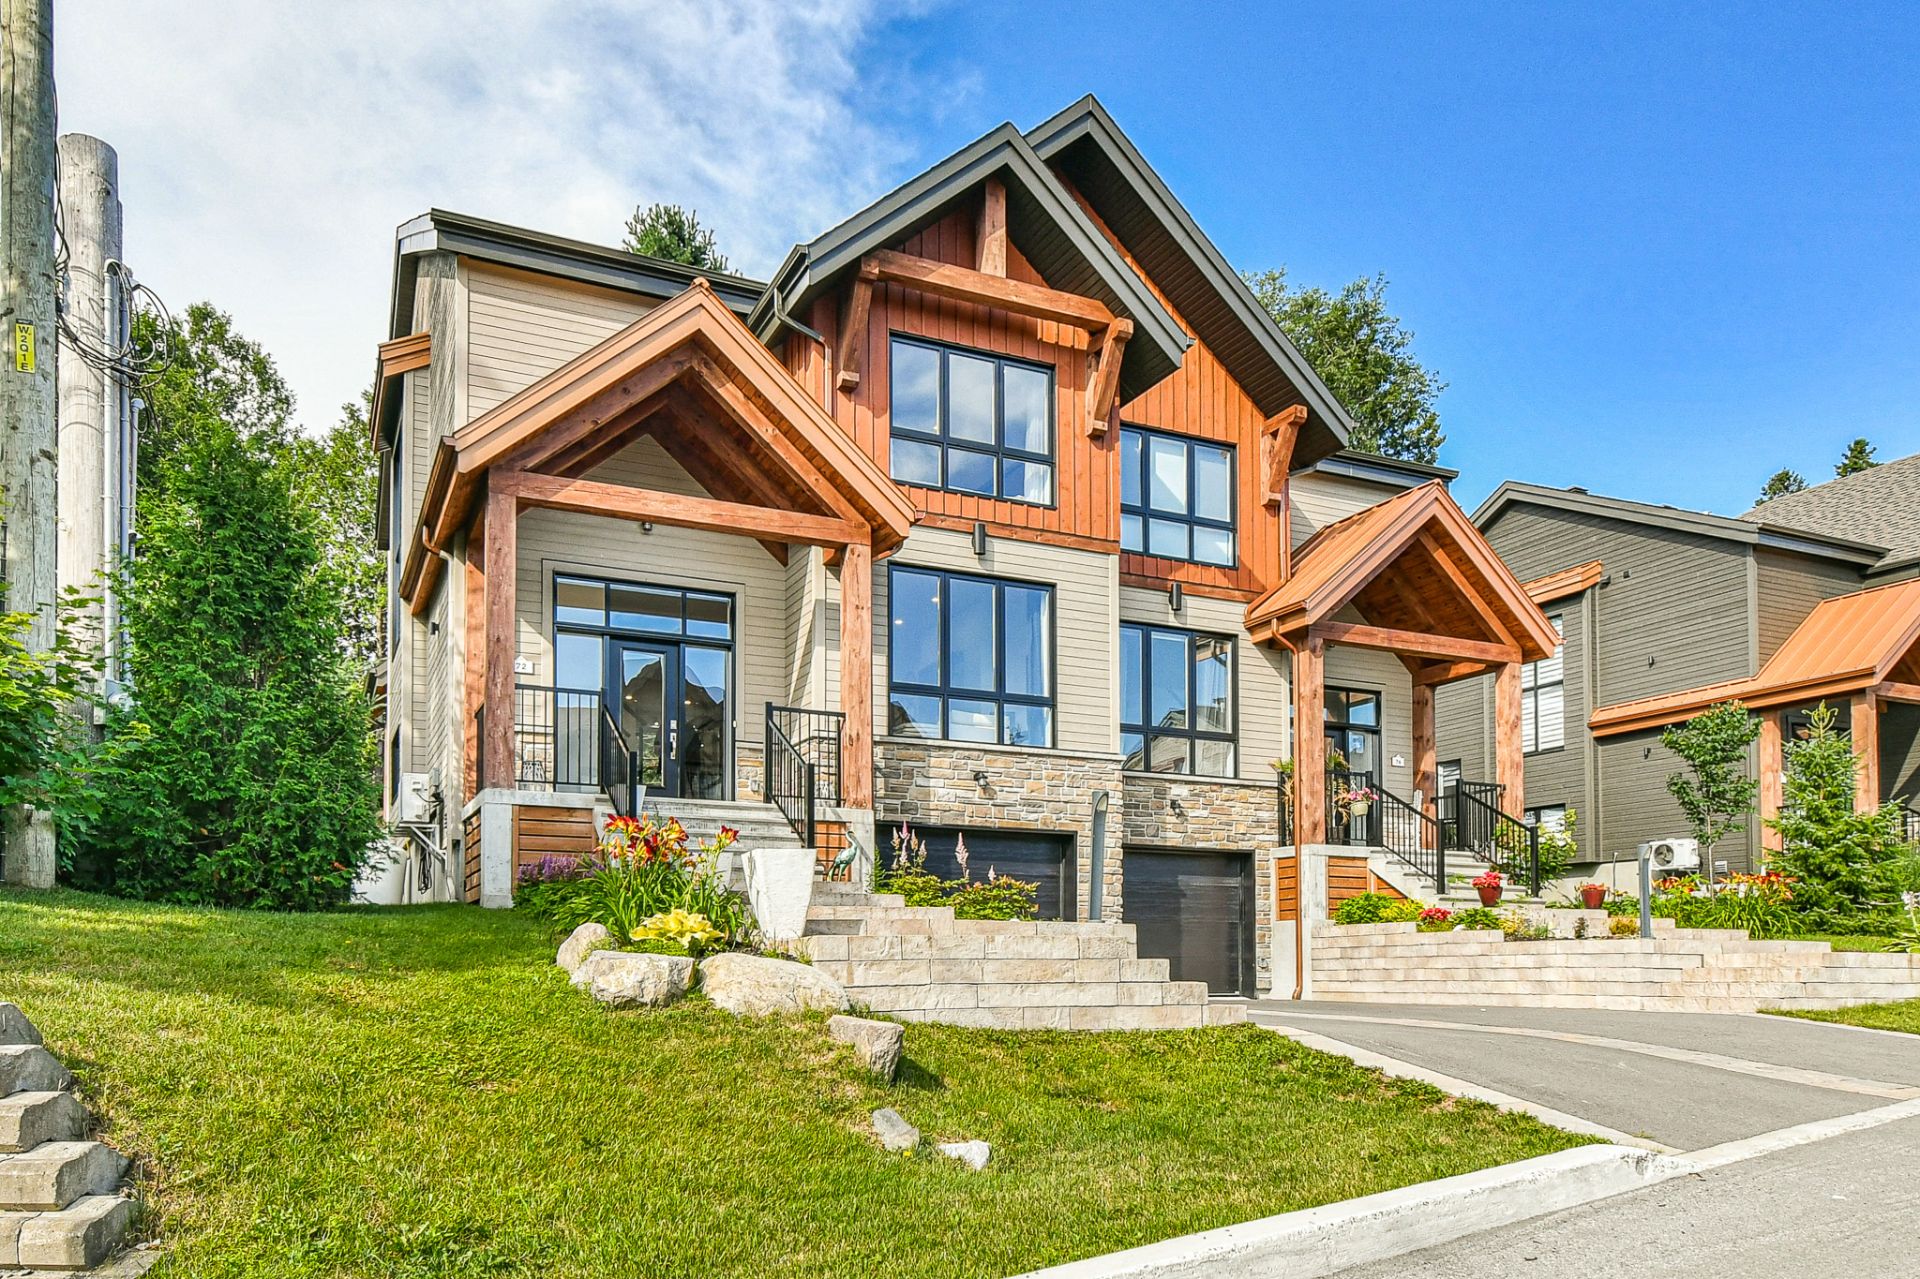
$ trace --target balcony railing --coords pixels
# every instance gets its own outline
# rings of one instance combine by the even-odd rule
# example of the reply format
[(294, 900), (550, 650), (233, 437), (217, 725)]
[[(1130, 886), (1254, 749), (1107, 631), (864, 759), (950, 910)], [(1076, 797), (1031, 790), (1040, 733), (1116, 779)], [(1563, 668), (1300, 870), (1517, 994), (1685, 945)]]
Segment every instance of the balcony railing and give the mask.
[[(606, 793), (616, 812), (632, 817), (638, 806), (637, 761), (598, 690), (517, 684), (514, 689), (512, 752), (514, 788), (519, 789)], [(478, 789), (505, 783), (487, 774), (485, 745), (485, 706), (476, 709), (474, 727), (479, 763)]]
[(765, 753), (766, 791), (767, 799), (778, 807), (808, 848), (817, 846), (819, 807), (842, 803), (842, 732), (845, 716), (837, 712), (778, 706), (768, 702), (766, 713)]

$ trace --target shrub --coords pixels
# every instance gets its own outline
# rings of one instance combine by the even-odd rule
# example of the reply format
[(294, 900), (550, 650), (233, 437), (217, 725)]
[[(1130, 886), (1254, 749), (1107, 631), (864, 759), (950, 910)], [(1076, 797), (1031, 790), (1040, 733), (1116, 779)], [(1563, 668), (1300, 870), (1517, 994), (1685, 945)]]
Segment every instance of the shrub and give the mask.
[(680, 943), (663, 937), (649, 937), (632, 940), (624, 949), (634, 953), (685, 956), (689, 955), (688, 947)]
[(1734, 874), (1715, 886), (1706, 897), (1693, 899), (1697, 904), (1689, 913), (1692, 917), (1688, 926), (1722, 929), (1743, 929), (1756, 939), (1788, 937), (1797, 929), (1792, 909), (1794, 880), (1775, 871), (1763, 874)]
[(1787, 746), (1781, 812), (1771, 825), (1781, 835), (1782, 849), (1770, 864), (1797, 882), (1793, 909), (1804, 931), (1846, 933), (1884, 927), (1901, 891), (1900, 878), (1912, 873), (1913, 850), (1905, 844), (1899, 808), (1893, 804), (1866, 814), (1854, 811), (1858, 766), (1849, 738), (1835, 730), (1836, 712), (1822, 704), (1812, 713), (1808, 737)]
[(1425, 908), (1424, 904), (1416, 900), (1404, 898), (1389, 899), (1379, 922), (1393, 923), (1406, 922), (1417, 922)]
[(1536, 924), (1518, 910), (1507, 912), (1499, 918), (1498, 925), (1507, 941), (1527, 941), (1548, 939), (1551, 935), (1551, 930), (1544, 923)]
[(1372, 924), (1389, 921), (1386, 914), (1396, 900), (1380, 893), (1366, 892), (1345, 899), (1336, 907), (1335, 922), (1342, 925)]
[(1609, 935), (1615, 937), (1633, 937), (1639, 934), (1639, 924), (1637, 918), (1630, 918), (1619, 915), (1611, 915), (1609, 919)]
[(1418, 930), (1422, 932), (1433, 932), (1448, 931), (1453, 929), (1452, 912), (1442, 907), (1427, 907), (1420, 911), (1417, 923)]
[(1016, 920), (1034, 918), (1037, 914), (1038, 884), (992, 873), (990, 869), (988, 880), (980, 883), (964, 883), (947, 894), (945, 902), (953, 906), (956, 919)]
[(1453, 912), (1452, 921), (1454, 929), (1469, 929), (1478, 930), (1502, 928), (1502, 921), (1498, 912), (1488, 907), (1476, 906)]
[(726, 939), (726, 935), (710, 923), (706, 916), (680, 908), (650, 917), (633, 930), (630, 938), (632, 942), (664, 941), (677, 945), (683, 953), (697, 956), (712, 950)]
[(927, 853), (922, 837), (903, 824), (893, 833), (891, 862), (883, 866), (876, 861), (872, 878), (873, 892), (901, 894), (907, 906), (953, 906), (956, 918), (969, 919), (1023, 920), (1037, 918), (1038, 884), (998, 874), (989, 866), (985, 882), (971, 882), (964, 839), (955, 847), (962, 877), (945, 881), (925, 868)]

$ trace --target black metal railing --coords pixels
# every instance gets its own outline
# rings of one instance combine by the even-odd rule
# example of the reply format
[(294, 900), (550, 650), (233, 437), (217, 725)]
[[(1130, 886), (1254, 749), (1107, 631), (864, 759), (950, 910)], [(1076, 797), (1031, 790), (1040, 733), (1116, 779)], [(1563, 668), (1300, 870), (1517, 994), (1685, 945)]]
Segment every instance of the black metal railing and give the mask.
[(600, 709), (599, 738), (599, 778), (613, 808), (618, 815), (625, 817), (637, 817), (642, 793), (639, 784), (639, 760), (622, 733), (610, 709), (602, 702)]
[(1541, 887), (1538, 828), (1502, 812), (1486, 798), (1484, 788), (1456, 783), (1453, 793), (1456, 838), (1454, 846), (1477, 856), (1511, 880), (1527, 884), (1529, 895), (1538, 895)]
[(1437, 893), (1444, 893), (1446, 885), (1445, 847), (1440, 824), (1436, 818), (1415, 805), (1380, 787), (1375, 787), (1376, 797), (1374, 804), (1378, 837), (1375, 844), (1385, 849), (1415, 872), (1433, 883)]
[(1378, 783), (1370, 772), (1329, 767), (1326, 776), (1326, 805), (1329, 842), (1373, 847), (1380, 844), (1380, 806), (1371, 799), (1381, 793)]
[(599, 790), (604, 702), (601, 690), (553, 687), (518, 684), (514, 691), (514, 754), (515, 784), (526, 788), (564, 790)]
[(842, 803), (842, 733), (845, 715), (836, 712), (767, 704), (764, 761), (766, 798), (779, 809), (809, 848), (817, 843), (818, 807)]
[(1279, 846), (1291, 846), (1294, 842), (1293, 836), (1294, 806), (1292, 800), (1292, 787), (1289, 779), (1283, 777), (1276, 786), (1277, 830)]
[(1900, 810), (1902, 823), (1902, 838), (1909, 844), (1920, 844), (1920, 810), (1906, 800), (1896, 800)]
[(474, 719), (473, 753), (475, 772), (475, 794), (487, 789), (486, 760), (485, 707), (482, 705), (475, 708)]

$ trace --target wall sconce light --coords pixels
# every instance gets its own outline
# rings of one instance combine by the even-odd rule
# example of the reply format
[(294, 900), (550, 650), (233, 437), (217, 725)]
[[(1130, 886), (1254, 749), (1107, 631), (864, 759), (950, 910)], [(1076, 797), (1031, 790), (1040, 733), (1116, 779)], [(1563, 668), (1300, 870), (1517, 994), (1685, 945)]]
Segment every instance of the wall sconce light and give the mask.
[(972, 774), (972, 779), (978, 788), (984, 791), (989, 789), (989, 783), (990, 779), (988, 773), (983, 770), (975, 770)]
[(1178, 614), (1182, 609), (1184, 601), (1183, 586), (1181, 582), (1175, 581), (1169, 585), (1168, 595), (1170, 611)]
[(440, 630), (440, 623), (437, 621), (429, 621), (429, 631), (430, 635), (437, 635)]
[(1176, 815), (1185, 816), (1185, 810), (1180, 798), (1173, 797), (1168, 800), (1170, 810)]
[(976, 521), (973, 527), (972, 536), (972, 551), (976, 558), (983, 558), (987, 552), (987, 527), (984, 521)]
[(654, 530), (654, 526), (652, 522), (648, 521), (643, 521), (640, 526), (642, 534), (651, 534)]

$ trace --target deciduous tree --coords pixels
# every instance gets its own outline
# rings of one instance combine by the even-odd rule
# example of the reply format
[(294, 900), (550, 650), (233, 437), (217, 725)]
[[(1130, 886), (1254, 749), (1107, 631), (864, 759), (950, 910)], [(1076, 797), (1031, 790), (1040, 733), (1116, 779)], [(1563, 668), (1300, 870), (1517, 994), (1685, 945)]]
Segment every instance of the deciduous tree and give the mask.
[(1760, 731), (1760, 722), (1738, 701), (1729, 701), (1717, 704), (1681, 725), (1670, 726), (1661, 735), (1661, 744), (1687, 764), (1687, 769), (1670, 775), (1666, 787), (1679, 804), (1702, 850), (1703, 862), (1711, 869), (1713, 850), (1721, 840), (1745, 829), (1744, 821), (1753, 808), (1759, 784), (1747, 771), (1748, 754)]

